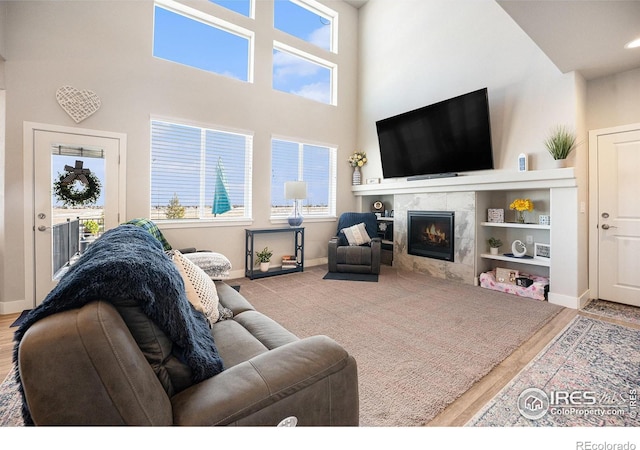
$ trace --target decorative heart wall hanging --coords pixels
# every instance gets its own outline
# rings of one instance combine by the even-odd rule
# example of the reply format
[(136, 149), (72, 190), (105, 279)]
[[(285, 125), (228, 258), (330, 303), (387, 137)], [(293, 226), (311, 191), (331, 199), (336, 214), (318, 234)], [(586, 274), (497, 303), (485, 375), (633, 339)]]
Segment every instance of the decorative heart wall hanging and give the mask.
[(56, 91), (56, 98), (59, 104), (66, 113), (77, 123), (78, 123), (94, 114), (101, 107), (101, 100), (95, 92), (88, 90), (79, 90), (70, 86), (63, 86)]

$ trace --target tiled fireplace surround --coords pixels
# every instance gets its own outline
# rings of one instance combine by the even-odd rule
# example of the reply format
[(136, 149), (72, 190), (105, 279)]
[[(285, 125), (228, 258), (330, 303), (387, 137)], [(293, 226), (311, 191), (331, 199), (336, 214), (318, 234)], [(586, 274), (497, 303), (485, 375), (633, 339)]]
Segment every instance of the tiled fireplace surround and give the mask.
[[(475, 217), (476, 205), (474, 192), (453, 192), (449, 193), (432, 193), (402, 194), (394, 196), (394, 266), (405, 269), (429, 274), (433, 276), (473, 284), (475, 276), (474, 272), (475, 266), (474, 262), (476, 241), (475, 232)], [(412, 255), (407, 253), (408, 240), (407, 235), (407, 214), (409, 210), (426, 211), (450, 211), (455, 213), (455, 220), (454, 261), (452, 262)]]

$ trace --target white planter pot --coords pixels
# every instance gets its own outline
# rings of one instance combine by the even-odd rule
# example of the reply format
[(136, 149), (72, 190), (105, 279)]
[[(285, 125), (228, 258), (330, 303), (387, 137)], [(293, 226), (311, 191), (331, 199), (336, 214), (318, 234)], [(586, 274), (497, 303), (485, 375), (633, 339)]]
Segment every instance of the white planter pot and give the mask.
[(490, 254), (495, 255), (499, 254), (498, 253), (499, 248), (495, 247), (490, 247)]
[(267, 272), (269, 269), (270, 263), (268, 262), (264, 262), (260, 263), (260, 271), (263, 272)]

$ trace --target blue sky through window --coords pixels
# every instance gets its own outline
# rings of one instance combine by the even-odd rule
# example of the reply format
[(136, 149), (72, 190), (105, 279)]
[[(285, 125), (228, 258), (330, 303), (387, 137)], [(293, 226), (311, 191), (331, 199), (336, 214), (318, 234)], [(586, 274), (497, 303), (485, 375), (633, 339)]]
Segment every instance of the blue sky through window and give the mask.
[(209, 0), (213, 3), (215, 3), (236, 12), (248, 17), (250, 16), (251, 0)]
[(157, 6), (155, 10), (154, 41), (153, 55), (157, 57), (238, 79), (244, 81), (249, 80), (249, 39), (242, 37)]
[(280, 0), (274, 1), (274, 27), (280, 30), (311, 43), (325, 50), (331, 50), (331, 32), (332, 26), (330, 20), (317, 14), (290, 1)]
[[(212, 25), (157, 5), (155, 9), (153, 53), (156, 57), (245, 81), (251, 80), (250, 67), (250, 45), (249, 38), (223, 30)], [(287, 51), (274, 48), (272, 75), (274, 89), (328, 104), (332, 104), (332, 70), (327, 66), (313, 62)], [(315, 45), (320, 49), (330, 50), (331, 42), (331, 21), (288, 0), (275, 0), (274, 5), (274, 26), (284, 32)], [(245, 15), (250, 13), (250, 0), (209, 0), (215, 3)]]

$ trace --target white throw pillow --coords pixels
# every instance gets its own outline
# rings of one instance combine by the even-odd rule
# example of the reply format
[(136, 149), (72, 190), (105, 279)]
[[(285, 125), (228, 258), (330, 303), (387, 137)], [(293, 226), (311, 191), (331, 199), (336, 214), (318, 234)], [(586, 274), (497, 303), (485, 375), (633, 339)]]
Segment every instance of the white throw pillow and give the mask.
[(184, 283), (187, 297), (194, 308), (204, 313), (211, 326), (219, 319), (219, 311), (218, 307), (219, 299), (215, 285), (213, 281), (203, 270), (187, 258), (179, 251), (173, 250), (172, 255), (172, 259), (182, 276)]
[(371, 239), (368, 234), (364, 223), (360, 223), (358, 224), (341, 230), (344, 234), (350, 246), (357, 246), (369, 243)]

